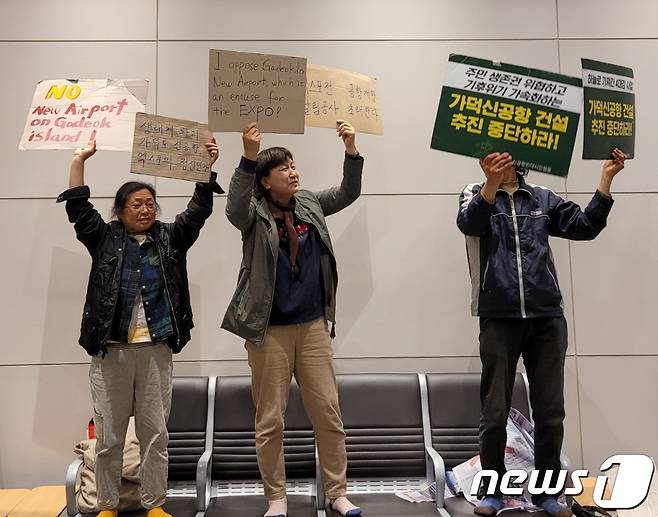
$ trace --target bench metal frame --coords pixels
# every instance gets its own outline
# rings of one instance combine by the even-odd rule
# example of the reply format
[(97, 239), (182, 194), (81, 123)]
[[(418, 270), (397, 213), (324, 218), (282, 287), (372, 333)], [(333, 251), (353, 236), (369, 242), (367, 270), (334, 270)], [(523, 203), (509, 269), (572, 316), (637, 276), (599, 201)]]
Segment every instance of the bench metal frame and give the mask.
[[(262, 481), (212, 481), (212, 463), (215, 393), (217, 376), (209, 376), (208, 380), (207, 411), (205, 449), (197, 464), (195, 482), (170, 482), (167, 494), (168, 498), (196, 496), (196, 517), (203, 517), (211, 498), (246, 495), (260, 495), (264, 493)], [(417, 373), (418, 378), (422, 416), (426, 474), (425, 478), (401, 479), (392, 478), (348, 480), (348, 494), (389, 493), (419, 489), (424, 484), (436, 483), (436, 495), (435, 508), (440, 517), (451, 517), (445, 507), (444, 492), (446, 470), (444, 461), (439, 452), (435, 450), (432, 443), (427, 374)], [(318, 517), (326, 517), (326, 506), (328, 502), (325, 496), (317, 447), (315, 447), (315, 479), (307, 480), (297, 480), (287, 483), (288, 494), (308, 495), (315, 498)], [(83, 464), (82, 459), (76, 458), (68, 467), (66, 474), (66, 507), (61, 516), (79, 517), (76, 498), (78, 481)], [(526, 373), (522, 373), (530, 415), (530, 421), (533, 422), (528, 378)], [(562, 453), (561, 460), (562, 468), (571, 471), (572, 463), (566, 455)]]
[[(174, 481), (168, 483), (167, 498), (187, 497), (194, 496), (196, 501), (196, 517), (203, 517), (209, 500), (210, 488), (210, 474), (212, 455), (212, 431), (214, 424), (215, 377), (208, 377), (206, 436), (204, 451), (197, 463), (196, 470), (196, 478), (194, 482)], [(65, 483), (66, 507), (61, 515), (69, 517), (81, 517), (77, 504), (77, 489), (79, 477), (83, 466), (83, 460), (77, 457), (67, 468)]]
[[(432, 443), (431, 430), (431, 424), (429, 410), (429, 399), (427, 383), (427, 374), (418, 373), (422, 403), (424, 434), (428, 474), (428, 478), (436, 482), (436, 508), (438, 513), (443, 517), (451, 517), (445, 507), (444, 493), (445, 479), (445, 463), (439, 452), (435, 450)], [(530, 422), (534, 424), (532, 417), (532, 407), (530, 403), (530, 398), (529, 383), (527, 375), (524, 371), (522, 374), (527, 402), (530, 414)], [(561, 464), (563, 469), (571, 471), (573, 466), (567, 455), (561, 454)]]

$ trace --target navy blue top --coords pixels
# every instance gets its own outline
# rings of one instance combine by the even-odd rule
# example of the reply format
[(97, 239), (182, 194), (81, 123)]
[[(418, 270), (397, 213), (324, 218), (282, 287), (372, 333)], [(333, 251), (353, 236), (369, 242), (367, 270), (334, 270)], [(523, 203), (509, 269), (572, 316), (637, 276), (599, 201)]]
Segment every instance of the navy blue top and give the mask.
[(280, 243), (276, 271), (276, 279), (273, 304), (268, 325), (289, 325), (310, 322), (323, 316), (323, 293), (320, 266), (321, 248), (322, 244), (313, 226), (294, 217), (294, 225), (299, 237), (298, 244), (298, 251), (295, 268), (291, 270), (290, 250), (285, 223), (281, 220), (276, 220)]

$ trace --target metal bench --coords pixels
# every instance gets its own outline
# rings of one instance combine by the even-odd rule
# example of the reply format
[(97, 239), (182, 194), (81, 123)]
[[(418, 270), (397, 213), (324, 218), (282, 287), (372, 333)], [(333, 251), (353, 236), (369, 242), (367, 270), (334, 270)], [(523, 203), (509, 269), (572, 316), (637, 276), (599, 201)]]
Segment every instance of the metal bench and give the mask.
[[(235, 377), (220, 377), (216, 378), (212, 456), (212, 480), (211, 497), (205, 516), (209, 517), (232, 516), (232, 517), (261, 515), (267, 508), (257, 463), (255, 445), (255, 411), (251, 393), (251, 381), (249, 376)], [(287, 492), (289, 514), (298, 517), (317, 515), (316, 500), (316, 470), (314, 437), (311, 424), (306, 415), (297, 385), (293, 381), (285, 417), (284, 452), (286, 466)]]
[[(446, 471), (478, 454), (479, 450), (480, 397), (480, 373), (441, 373), (439, 374), (419, 374), (423, 403), (426, 452), (432, 463), (432, 471), (430, 475), (436, 479), (438, 487), (444, 485)], [(459, 497), (444, 499), (442, 490), (437, 490), (436, 509), (445, 517), (463, 517), (473, 515), (473, 506), (463, 497)], [(512, 407), (518, 410), (531, 421), (531, 414), (528, 382), (525, 374), (517, 373), (513, 390)], [(520, 517), (527, 516), (527, 512), (506, 511), (505, 515), (511, 517)], [(567, 457), (562, 455), (562, 468), (570, 469), (570, 463)], [(545, 512), (536, 512), (536, 517), (546, 517)]]
[[(394, 494), (401, 491), (416, 490), (429, 481), (427, 474), (419, 381), (417, 374), (355, 374), (337, 376), (339, 397), (346, 436), (347, 460), (348, 496), (353, 503), (362, 507), (366, 516), (390, 516), (413, 515), (427, 517), (436, 516), (437, 512), (432, 503), (410, 503), (399, 498)], [(326, 510), (329, 517), (339, 517), (338, 512)]]
[[(210, 459), (210, 452), (208, 436), (208, 427), (211, 423), (212, 414), (208, 410), (210, 401), (214, 401), (214, 384), (210, 385), (208, 377), (174, 377), (172, 391), (172, 403), (170, 415), (167, 425), (169, 436), (168, 452), (169, 460), (168, 492), (165, 508), (168, 512), (177, 517), (191, 517), (203, 515), (208, 487), (207, 476)], [(66, 496), (67, 506), (65, 511), (67, 516), (81, 516), (77, 508), (76, 495), (76, 487), (82, 466), (82, 460), (77, 459), (69, 465), (66, 476)], [(122, 512), (121, 517), (141, 517), (145, 515), (145, 511)]]

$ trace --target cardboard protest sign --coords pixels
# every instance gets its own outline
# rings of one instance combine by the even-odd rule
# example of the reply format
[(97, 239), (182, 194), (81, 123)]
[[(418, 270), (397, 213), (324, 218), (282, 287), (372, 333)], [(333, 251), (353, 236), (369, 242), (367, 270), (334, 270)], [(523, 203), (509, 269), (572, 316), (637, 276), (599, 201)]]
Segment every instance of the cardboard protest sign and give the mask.
[(20, 150), (47, 149), (74, 149), (85, 145), (91, 140), (96, 140), (98, 150), (130, 151), (132, 147), (132, 136), (136, 112), (145, 111), (148, 88), (148, 80), (83, 79), (77, 80), (58, 79), (41, 81), (37, 85), (30, 110), (19, 145)]
[(517, 166), (560, 176), (567, 176), (573, 151), (582, 104), (582, 82), (580, 78), (460, 55), (450, 55), (447, 74), (442, 91), (431, 143), (431, 148), (481, 158), (492, 152), (510, 152)]
[(584, 141), (582, 158), (587, 159), (609, 159), (614, 148), (618, 147), (630, 158), (634, 158), (635, 132), (635, 90), (633, 70), (631, 68), (582, 58), (584, 99)]
[(204, 145), (212, 139), (212, 134), (207, 125), (196, 122), (142, 113), (138, 113), (135, 122), (133, 145), (131, 161), (131, 173), (144, 174), (192, 181), (209, 182), (211, 168), (210, 157)]
[(339, 69), (308, 63), (307, 72), (306, 101), (306, 126), (335, 128), (337, 119), (343, 119), (351, 123), (358, 132), (383, 135), (383, 123), (377, 95), (377, 80), (368, 76)]
[(249, 53), (221, 50), (210, 50), (208, 121), (210, 129), (214, 132), (225, 132), (240, 131), (251, 122), (257, 122), (260, 131), (264, 133), (304, 133), (305, 92), (306, 80), (306, 58)]

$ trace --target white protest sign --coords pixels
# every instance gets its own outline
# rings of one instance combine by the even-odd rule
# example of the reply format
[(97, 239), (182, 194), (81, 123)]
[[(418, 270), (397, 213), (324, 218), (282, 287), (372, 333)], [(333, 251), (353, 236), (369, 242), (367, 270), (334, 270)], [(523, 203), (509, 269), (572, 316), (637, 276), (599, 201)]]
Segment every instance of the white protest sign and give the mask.
[(73, 149), (86, 145), (89, 140), (96, 140), (98, 150), (132, 151), (133, 133), (136, 113), (145, 111), (148, 86), (148, 80), (136, 80), (86, 79), (74, 80), (59, 79), (40, 81), (37, 86), (19, 145), (20, 150), (51, 149)]

